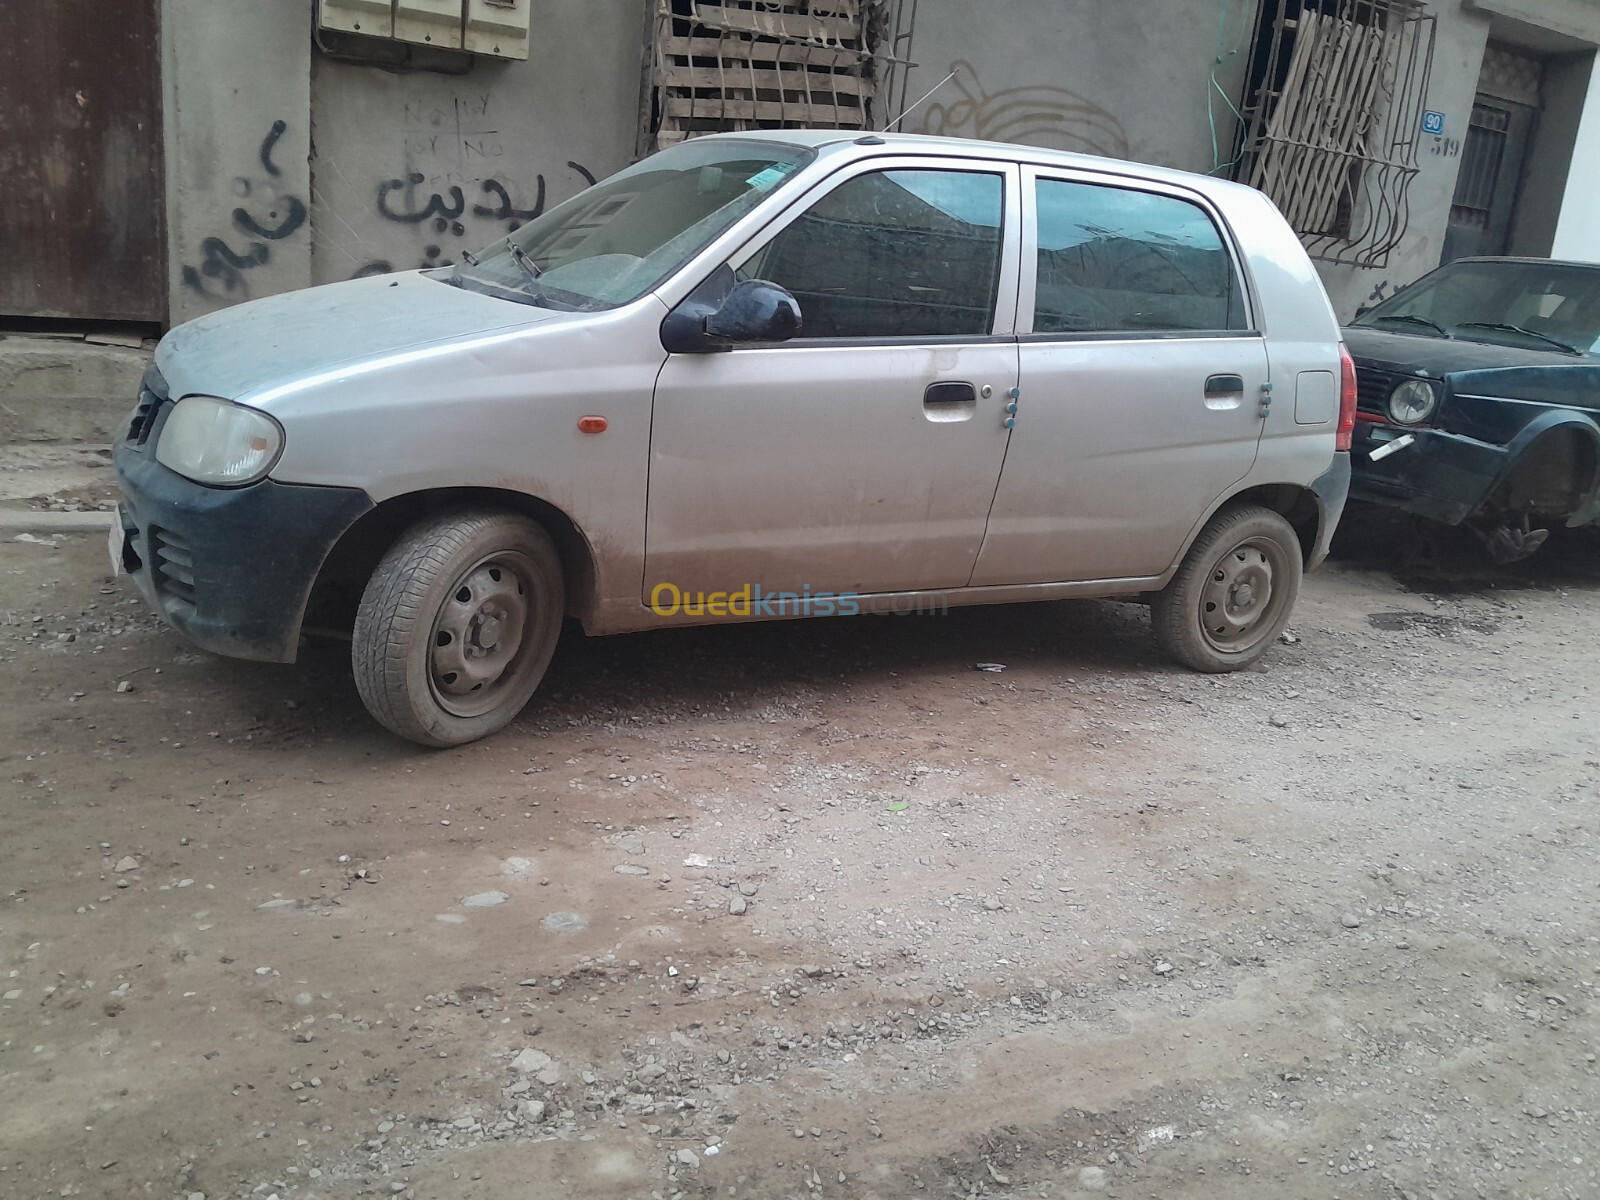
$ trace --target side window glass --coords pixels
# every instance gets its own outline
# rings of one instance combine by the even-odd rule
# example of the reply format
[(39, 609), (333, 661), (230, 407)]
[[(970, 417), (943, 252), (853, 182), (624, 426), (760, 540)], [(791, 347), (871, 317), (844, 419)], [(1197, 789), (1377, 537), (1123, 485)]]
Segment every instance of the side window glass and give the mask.
[(979, 335), (991, 333), (1001, 264), (1004, 179), (1000, 174), (936, 170), (890, 170), (858, 176), (830, 192), (738, 268), (744, 276), (764, 278), (788, 289), (799, 299), (803, 318), (802, 338), (865, 338)]
[(1040, 179), (1037, 192), (1038, 272), (1033, 330), (1037, 333), (1150, 331), (1226, 331), (1246, 328), (1242, 291), (1224, 242), (1209, 215), (1197, 205), (1176, 198), (1117, 187)]

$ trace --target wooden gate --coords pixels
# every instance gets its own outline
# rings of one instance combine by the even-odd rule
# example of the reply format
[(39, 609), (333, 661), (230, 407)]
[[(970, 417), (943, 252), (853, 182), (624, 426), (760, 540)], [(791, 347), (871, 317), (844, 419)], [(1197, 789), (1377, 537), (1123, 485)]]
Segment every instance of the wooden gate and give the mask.
[(0, 320), (11, 317), (164, 322), (166, 311), (158, 0), (0, 0), (0, 187), (6, 197), (0, 207)]

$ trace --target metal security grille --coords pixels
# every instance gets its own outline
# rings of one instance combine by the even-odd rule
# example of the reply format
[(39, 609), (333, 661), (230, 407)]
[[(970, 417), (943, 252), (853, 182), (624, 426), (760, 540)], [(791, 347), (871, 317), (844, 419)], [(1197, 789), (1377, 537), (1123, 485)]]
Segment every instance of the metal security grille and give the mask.
[(654, 34), (652, 122), (644, 149), (655, 149), (702, 133), (763, 128), (806, 127), (865, 129), (869, 124), (869, 104), (876, 91), (873, 46), (885, 36), (887, 3), (875, 0), (658, 0)]
[(1486, 227), (1494, 201), (1510, 129), (1511, 113), (1506, 109), (1479, 102), (1475, 104), (1464, 144), (1451, 211), (1451, 223), (1478, 229)]
[(1234, 176), (1264, 190), (1281, 209), (1315, 259), (1367, 267), (1384, 266), (1409, 225), (1408, 191), (1416, 174), (1422, 111), (1434, 46), (1435, 20), (1416, 0), (1267, 0), (1250, 68), (1239, 165)]

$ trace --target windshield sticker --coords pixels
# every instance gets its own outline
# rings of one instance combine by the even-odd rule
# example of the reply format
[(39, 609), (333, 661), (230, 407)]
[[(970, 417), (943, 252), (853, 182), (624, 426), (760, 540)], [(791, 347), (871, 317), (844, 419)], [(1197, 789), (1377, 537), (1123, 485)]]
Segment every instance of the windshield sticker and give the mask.
[(747, 185), (759, 191), (768, 191), (795, 169), (795, 164), (781, 163), (772, 165), (747, 179)]

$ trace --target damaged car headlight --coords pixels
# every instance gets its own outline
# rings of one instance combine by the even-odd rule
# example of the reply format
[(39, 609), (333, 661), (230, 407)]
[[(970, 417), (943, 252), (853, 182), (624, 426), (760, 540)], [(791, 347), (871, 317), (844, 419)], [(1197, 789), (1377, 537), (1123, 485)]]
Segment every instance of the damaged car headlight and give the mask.
[(212, 397), (192, 396), (179, 400), (160, 431), (155, 458), (175, 472), (199, 483), (220, 486), (241, 486), (255, 482), (266, 475), (275, 464), (283, 448), (284, 434), (277, 422), (264, 412)]
[(1413, 379), (1401, 383), (1390, 393), (1387, 403), (1388, 416), (1397, 424), (1409, 426), (1418, 424), (1430, 417), (1439, 404), (1439, 394), (1436, 386), (1428, 381)]

